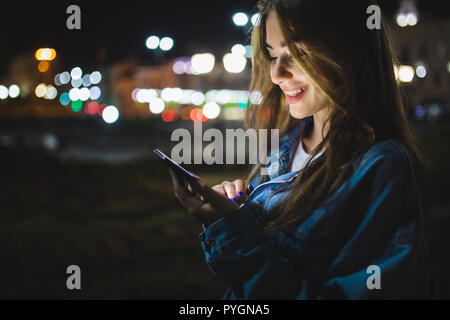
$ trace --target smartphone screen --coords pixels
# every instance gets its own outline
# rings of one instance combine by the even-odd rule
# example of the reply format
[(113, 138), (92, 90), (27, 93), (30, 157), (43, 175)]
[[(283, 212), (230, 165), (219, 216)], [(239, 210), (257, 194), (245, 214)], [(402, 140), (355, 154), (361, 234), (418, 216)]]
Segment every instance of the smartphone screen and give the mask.
[(189, 171), (184, 168), (162, 152), (158, 149), (156, 148), (153, 150), (155, 154), (177, 173), (187, 178), (192, 181), (192, 180), (196, 180), (195, 176)]

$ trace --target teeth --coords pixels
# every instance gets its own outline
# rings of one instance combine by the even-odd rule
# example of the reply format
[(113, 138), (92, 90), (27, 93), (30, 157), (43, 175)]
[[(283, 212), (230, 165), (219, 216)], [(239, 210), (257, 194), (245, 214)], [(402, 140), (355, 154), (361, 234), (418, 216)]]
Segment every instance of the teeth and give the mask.
[(304, 88), (294, 91), (286, 91), (285, 94), (289, 96), (295, 96), (300, 94), (306, 89)]

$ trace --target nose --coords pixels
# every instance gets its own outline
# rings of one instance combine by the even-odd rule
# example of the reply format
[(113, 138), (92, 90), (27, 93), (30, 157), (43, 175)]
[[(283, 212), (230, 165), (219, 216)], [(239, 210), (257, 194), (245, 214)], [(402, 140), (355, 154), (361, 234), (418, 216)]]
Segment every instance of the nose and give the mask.
[(293, 75), (288, 69), (286, 65), (281, 59), (277, 59), (274, 64), (271, 65), (270, 70), (271, 79), (273, 83), (279, 85), (283, 82), (289, 80), (293, 77)]

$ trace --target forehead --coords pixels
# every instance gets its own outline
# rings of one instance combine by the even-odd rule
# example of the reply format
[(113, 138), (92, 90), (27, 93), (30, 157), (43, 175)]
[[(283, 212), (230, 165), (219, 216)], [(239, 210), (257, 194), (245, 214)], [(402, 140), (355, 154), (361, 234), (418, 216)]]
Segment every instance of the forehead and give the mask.
[(266, 24), (266, 42), (271, 48), (281, 47), (285, 46), (285, 42), (279, 25), (278, 19), (275, 12), (274, 11), (270, 11), (267, 17)]

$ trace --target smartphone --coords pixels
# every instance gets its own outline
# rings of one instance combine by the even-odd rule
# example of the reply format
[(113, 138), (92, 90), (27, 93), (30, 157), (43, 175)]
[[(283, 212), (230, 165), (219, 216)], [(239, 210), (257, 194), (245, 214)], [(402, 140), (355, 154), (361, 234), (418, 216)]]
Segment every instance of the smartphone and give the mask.
[(178, 164), (172, 159), (159, 150), (159, 149), (155, 148), (153, 151), (158, 157), (159, 158), (164, 161), (167, 165), (177, 173), (185, 177), (190, 181), (196, 181), (197, 179), (192, 173), (184, 168), (180, 165)]

